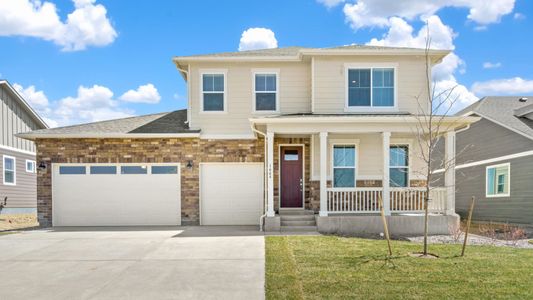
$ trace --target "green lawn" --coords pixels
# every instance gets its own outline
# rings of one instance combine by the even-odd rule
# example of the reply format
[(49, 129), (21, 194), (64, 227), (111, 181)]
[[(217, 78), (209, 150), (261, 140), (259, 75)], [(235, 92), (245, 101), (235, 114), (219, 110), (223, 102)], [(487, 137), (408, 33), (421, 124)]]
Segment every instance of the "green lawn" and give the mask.
[(380, 299), (384, 298), (405, 299), (479, 299), (496, 298), (533, 299), (533, 250), (485, 246), (469, 246), (465, 257), (459, 257), (461, 245), (430, 245), (430, 252), (439, 255), (440, 259), (425, 259), (410, 257), (408, 253), (421, 250), (421, 245), (405, 242), (393, 241), (394, 256), (387, 261), (386, 241), (381, 241), (330, 236), (266, 236), (266, 287), (267, 299), (298, 299), (351, 298)]

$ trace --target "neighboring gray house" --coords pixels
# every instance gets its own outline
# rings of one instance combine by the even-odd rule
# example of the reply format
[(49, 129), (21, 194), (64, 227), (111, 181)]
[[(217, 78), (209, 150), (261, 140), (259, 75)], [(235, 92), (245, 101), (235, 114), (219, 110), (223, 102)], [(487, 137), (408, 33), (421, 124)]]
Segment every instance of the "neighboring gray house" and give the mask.
[(3, 203), (4, 198), (8, 196), (7, 206), (2, 211), (2, 213), (20, 213), (36, 211), (36, 197), (37, 193), (36, 188), (36, 172), (37, 164), (35, 160), (36, 153), (35, 146), (33, 142), (15, 136), (15, 134), (32, 130), (49, 128), (46, 124), (28, 104), (6, 80), (0, 80), (0, 191), (0, 199)]
[(466, 215), (472, 196), (476, 196), (476, 204), (473, 216), (474, 220), (533, 225), (533, 97), (486, 97), (462, 110), (456, 115), (477, 116), (483, 118), (465, 130), (457, 133), (456, 146), (457, 155), (456, 178), (456, 209), (459, 214)]

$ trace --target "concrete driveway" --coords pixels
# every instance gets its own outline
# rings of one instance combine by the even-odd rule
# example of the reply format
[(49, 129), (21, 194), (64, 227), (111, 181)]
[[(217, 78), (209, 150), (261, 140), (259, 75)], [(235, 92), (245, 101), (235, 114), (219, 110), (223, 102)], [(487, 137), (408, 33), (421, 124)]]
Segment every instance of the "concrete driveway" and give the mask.
[(264, 236), (254, 227), (225, 227), (115, 228), (97, 228), (40, 230), (0, 236), (0, 299), (208, 299), (264, 299)]

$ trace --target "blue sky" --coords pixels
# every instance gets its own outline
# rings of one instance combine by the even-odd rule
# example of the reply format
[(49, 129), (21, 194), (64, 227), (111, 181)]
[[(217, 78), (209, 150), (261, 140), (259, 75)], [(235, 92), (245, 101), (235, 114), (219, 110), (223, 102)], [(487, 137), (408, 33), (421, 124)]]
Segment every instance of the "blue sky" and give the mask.
[[(493, 4), (480, 5), (483, 1), (436, 0), (430, 2), (414, 0), (404, 1), (400, 4), (382, 5), (385, 0), (231, 1), (162, 1), (50, 0), (37, 4), (29, 0), (0, 1), (0, 78), (9, 80), (52, 125), (63, 125), (133, 115), (175, 110), (186, 106), (186, 86), (171, 61), (171, 56), (238, 50), (243, 32), (250, 28), (262, 28), (273, 32), (278, 47), (291, 46), (327, 47), (354, 43), (365, 44), (374, 39), (374, 44), (416, 46), (422, 42), (418, 33), (428, 21), (436, 47), (454, 49), (452, 57), (435, 77), (443, 87), (458, 85), (457, 91), (463, 100), (457, 103), (459, 108), (484, 95), (501, 94), (533, 94), (531, 27), (533, 29), (533, 2), (523, 0), (500, 0)], [(248, 38), (253, 40), (251, 47), (274, 47), (272, 39), (252, 30)]]

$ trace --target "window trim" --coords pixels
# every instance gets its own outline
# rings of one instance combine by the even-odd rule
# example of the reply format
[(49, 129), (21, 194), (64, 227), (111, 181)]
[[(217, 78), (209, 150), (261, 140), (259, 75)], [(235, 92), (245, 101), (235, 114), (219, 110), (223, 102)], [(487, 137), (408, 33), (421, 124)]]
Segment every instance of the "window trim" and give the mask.
[[(411, 143), (405, 142), (392, 142), (390, 143), (389, 144), (389, 161), (388, 165), (389, 169), (389, 187), (394, 188), (406, 188), (411, 187), (411, 166), (412, 160), (411, 149), (412, 151)], [(409, 164), (406, 166), (391, 166), (390, 163), (390, 148), (394, 146), (406, 146), (408, 150), (407, 164)], [(405, 187), (394, 187), (390, 185), (390, 170), (391, 168), (395, 168), (400, 169), (407, 168), (407, 186)]]
[[(3, 184), (6, 185), (15, 186), (17, 181), (16, 166), (16, 157), (8, 155), (3, 155), (2, 164), (3, 162), (2, 168), (3, 180)], [(13, 159), (13, 182), (6, 182), (6, 178), (5, 173), (6, 170), (5, 163), (6, 158)]]
[[(36, 173), (36, 162), (37, 161), (33, 160), (26, 159), (25, 162), (25, 168), (26, 172), (31, 173)], [(28, 170), (27, 165), (28, 167), (28, 162), (31, 162), (33, 166), (33, 170)]]
[[(344, 82), (345, 96), (344, 111), (347, 112), (376, 111), (398, 111), (398, 67), (398, 63), (348, 63), (344, 65)], [(370, 91), (370, 106), (349, 106), (349, 91), (348, 74), (350, 69), (370, 69), (370, 84), (371, 82)], [(373, 69), (380, 69), (383, 68), (390, 68), (394, 70), (394, 85), (393, 102), (393, 106), (373, 106)]]
[[(332, 141), (330, 144), (330, 167), (331, 189), (351, 189), (357, 187), (357, 182), (359, 167), (359, 142), (347, 141), (346, 142), (340, 141)], [(334, 184), (335, 177), (334, 176), (334, 172), (335, 168), (345, 168), (347, 169), (352, 167), (334, 167), (334, 150), (335, 146), (354, 146), (355, 151), (354, 171), (354, 187), (335, 187)]]
[[(485, 173), (486, 177), (485, 184), (485, 194), (486, 198), (493, 198), (510, 197), (511, 183), (511, 167), (510, 163), (501, 163), (503, 164), (499, 164), (486, 166)], [(507, 193), (503, 194), (499, 194), (497, 193), (493, 195), (489, 195), (488, 192), (488, 186), (489, 182), (488, 170), (494, 168), (503, 167), (506, 166), (508, 170), (508, 174), (507, 179), (508, 189)], [(495, 187), (497, 190), (497, 182), (495, 182), (496, 186)]]
[[(200, 95), (199, 100), (200, 98), (200, 107), (199, 114), (226, 114), (228, 110), (227, 103), (227, 69), (201, 69), (199, 73), (199, 87)], [(223, 95), (223, 110), (219, 111), (204, 111), (204, 96), (203, 85), (203, 75), (223, 75), (224, 81), (224, 89), (222, 93)], [(209, 93), (221, 93), (219, 92), (206, 92)]]
[[(257, 114), (263, 114), (280, 113), (280, 90), (279, 81), (280, 73), (279, 69), (252, 69), (252, 113)], [(256, 94), (257, 94), (255, 82), (256, 82), (256, 75), (276, 75), (276, 92), (275, 90), (276, 97), (276, 110), (256, 110)], [(258, 92), (261, 93), (273, 93), (271, 92)]]

